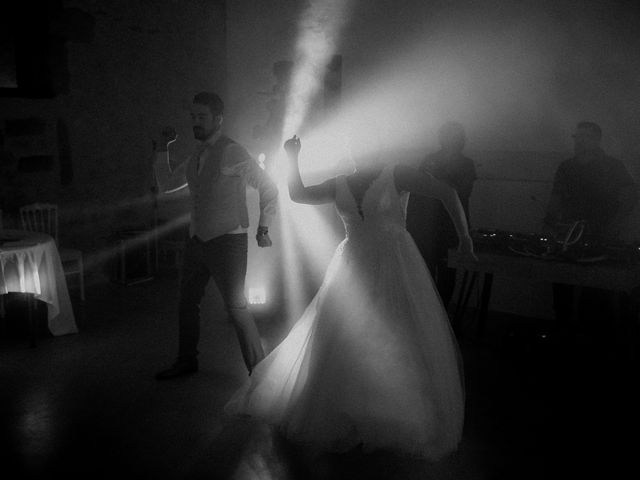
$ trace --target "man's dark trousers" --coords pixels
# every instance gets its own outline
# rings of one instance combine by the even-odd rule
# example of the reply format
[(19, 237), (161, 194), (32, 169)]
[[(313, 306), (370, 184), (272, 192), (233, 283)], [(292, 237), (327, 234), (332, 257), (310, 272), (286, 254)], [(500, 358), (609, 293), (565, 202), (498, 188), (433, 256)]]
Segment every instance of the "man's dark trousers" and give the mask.
[(249, 371), (264, 357), (259, 335), (253, 316), (248, 309), (244, 291), (244, 285), (247, 266), (247, 257), (248, 245), (247, 234), (226, 234), (204, 242), (197, 237), (191, 237), (186, 243), (180, 283), (179, 320), (179, 360), (188, 362), (196, 359), (198, 354), (197, 346), (200, 334), (200, 305), (210, 278), (216, 283), (237, 334), (244, 361)]

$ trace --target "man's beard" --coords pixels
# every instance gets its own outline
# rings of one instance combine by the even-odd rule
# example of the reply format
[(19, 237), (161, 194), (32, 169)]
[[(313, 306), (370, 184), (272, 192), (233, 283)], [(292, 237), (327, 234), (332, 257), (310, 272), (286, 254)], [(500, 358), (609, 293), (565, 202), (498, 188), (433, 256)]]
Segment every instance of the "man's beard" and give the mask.
[(193, 132), (195, 140), (204, 141), (211, 137), (217, 130), (218, 129), (213, 129), (209, 131), (204, 130), (202, 127), (193, 127)]

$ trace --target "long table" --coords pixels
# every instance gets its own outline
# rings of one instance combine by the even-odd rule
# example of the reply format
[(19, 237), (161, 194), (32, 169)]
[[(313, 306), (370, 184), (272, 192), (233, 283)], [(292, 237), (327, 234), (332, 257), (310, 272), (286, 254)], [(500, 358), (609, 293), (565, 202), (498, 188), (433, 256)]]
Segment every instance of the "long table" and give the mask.
[(454, 318), (454, 326), (458, 324), (465, 312), (473, 284), (478, 280), (478, 275), (482, 274), (483, 278), (478, 319), (478, 334), (482, 334), (485, 328), (491, 295), (492, 284), (494, 275), (511, 278), (567, 284), (579, 287), (592, 287), (616, 292), (619, 306), (624, 297), (630, 301), (626, 303), (632, 310), (626, 313), (636, 320), (638, 315), (638, 294), (640, 287), (640, 264), (628, 262), (611, 262), (605, 261), (590, 263), (582, 263), (554, 260), (549, 260), (490, 250), (479, 249), (476, 253), (478, 261), (461, 260), (456, 250), (452, 249), (448, 253), (448, 267), (463, 269), (464, 273), (456, 312)]

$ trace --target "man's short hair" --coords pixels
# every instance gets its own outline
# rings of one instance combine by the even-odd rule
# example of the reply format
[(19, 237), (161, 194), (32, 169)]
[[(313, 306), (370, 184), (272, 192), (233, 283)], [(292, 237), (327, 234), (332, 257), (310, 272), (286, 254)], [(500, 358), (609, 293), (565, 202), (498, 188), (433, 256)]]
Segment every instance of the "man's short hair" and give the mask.
[(602, 138), (602, 130), (600, 126), (594, 122), (588, 121), (582, 121), (577, 124), (577, 129), (581, 129), (588, 130), (592, 135), (598, 139)]
[(200, 92), (193, 97), (193, 103), (208, 106), (214, 116), (223, 114), (224, 108), (224, 104), (221, 98), (216, 94), (212, 92)]

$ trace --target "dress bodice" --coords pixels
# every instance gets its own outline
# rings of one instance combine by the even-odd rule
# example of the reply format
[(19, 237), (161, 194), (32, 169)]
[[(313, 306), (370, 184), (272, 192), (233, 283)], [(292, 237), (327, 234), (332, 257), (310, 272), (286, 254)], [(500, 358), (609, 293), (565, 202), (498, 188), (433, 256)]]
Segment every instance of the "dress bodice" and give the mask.
[(385, 231), (396, 230), (405, 230), (405, 216), (408, 193), (398, 194), (395, 186), (392, 166), (386, 166), (364, 193), (361, 205), (362, 217), (358, 211), (358, 205), (348, 185), (346, 175), (339, 176), (336, 181), (336, 208), (345, 226), (346, 237), (350, 239), (354, 236), (367, 235), (373, 240)]

